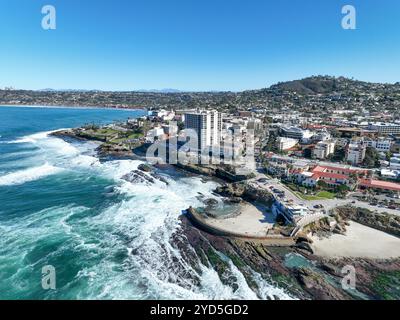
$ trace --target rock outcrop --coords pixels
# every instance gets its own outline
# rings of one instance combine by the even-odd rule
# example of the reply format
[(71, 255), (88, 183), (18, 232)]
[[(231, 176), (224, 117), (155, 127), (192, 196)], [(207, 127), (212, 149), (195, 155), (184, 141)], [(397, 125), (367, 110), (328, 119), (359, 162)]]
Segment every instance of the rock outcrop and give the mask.
[[(254, 278), (254, 271), (273, 286), (277, 286), (283, 289), (293, 297), (301, 299), (331, 300), (356, 299), (400, 299), (400, 292), (396, 288), (400, 283), (400, 259), (383, 260), (359, 259), (342, 259), (328, 260), (315, 256), (307, 250), (295, 247), (268, 247), (257, 241), (234, 239), (213, 235), (200, 230), (192, 225), (186, 216), (181, 216), (182, 228), (179, 233), (185, 235), (176, 243), (183, 255), (195, 270), (200, 270), (199, 262), (216, 270), (222, 281), (226, 284), (235, 287), (235, 282), (228, 262), (221, 257), (228, 257), (244, 276), (248, 285), (261, 297), (259, 283), (260, 278)], [(348, 264), (354, 266), (357, 271), (356, 292), (350, 292), (343, 289), (341, 283), (343, 276), (341, 269)], [(289, 254), (301, 255), (305, 259), (309, 261), (310, 266), (288, 267), (285, 262)], [(309, 244), (305, 241), (299, 242), (303, 244)], [(277, 298), (272, 296), (267, 298)]]
[(142, 164), (140, 165), (139, 165), (137, 170), (134, 170), (128, 173), (120, 178), (124, 180), (133, 183), (144, 183), (148, 185), (153, 184), (158, 180), (168, 185), (168, 181), (163, 177), (153, 172), (151, 166), (150, 166), (146, 164)]
[(238, 199), (242, 199), (246, 201), (253, 202), (258, 202), (268, 206), (272, 204), (273, 200), (272, 195), (268, 191), (257, 188), (252, 187), (252, 186), (245, 182), (237, 182), (235, 183), (229, 183), (219, 187), (214, 192), (224, 197), (228, 198), (229, 201), (234, 202), (238, 202)]
[(396, 216), (388, 213), (383, 213), (373, 212), (367, 209), (360, 208), (346, 207), (339, 207), (335, 211), (337, 218), (343, 221), (351, 220), (372, 228), (391, 234), (395, 236), (400, 237), (400, 216)]

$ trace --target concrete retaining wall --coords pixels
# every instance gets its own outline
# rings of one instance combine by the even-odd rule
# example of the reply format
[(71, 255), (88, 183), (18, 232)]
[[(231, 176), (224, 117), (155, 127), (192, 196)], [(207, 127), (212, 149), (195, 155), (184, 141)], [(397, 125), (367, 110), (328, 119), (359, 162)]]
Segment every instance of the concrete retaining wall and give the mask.
[(294, 238), (288, 237), (266, 236), (263, 237), (251, 236), (244, 234), (230, 232), (208, 224), (205, 219), (192, 208), (189, 208), (186, 212), (186, 214), (189, 219), (195, 226), (204, 231), (211, 234), (218, 236), (235, 238), (253, 240), (263, 241), (266, 245), (275, 246), (291, 246), (295, 244)]

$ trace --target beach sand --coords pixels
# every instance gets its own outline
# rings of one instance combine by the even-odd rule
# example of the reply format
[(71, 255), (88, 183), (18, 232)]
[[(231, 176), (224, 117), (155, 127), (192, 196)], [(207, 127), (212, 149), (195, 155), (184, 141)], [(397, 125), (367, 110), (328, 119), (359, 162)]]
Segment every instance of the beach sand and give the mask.
[(316, 237), (312, 238), (314, 242), (312, 245), (315, 254), (319, 256), (332, 258), (347, 257), (372, 258), (377, 259), (386, 259), (400, 257), (400, 239), (396, 237), (375, 229), (351, 221), (345, 236), (343, 235), (335, 234), (330, 237), (321, 240)]

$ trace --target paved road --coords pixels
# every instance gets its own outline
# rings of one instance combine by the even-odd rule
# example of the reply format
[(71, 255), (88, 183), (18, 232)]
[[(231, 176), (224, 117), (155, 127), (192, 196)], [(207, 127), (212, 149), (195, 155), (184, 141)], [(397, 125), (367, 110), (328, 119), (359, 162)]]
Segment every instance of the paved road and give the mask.
[(323, 166), (331, 166), (335, 167), (344, 168), (355, 170), (363, 170), (372, 171), (375, 169), (369, 169), (351, 166), (347, 164), (336, 163), (325, 161), (318, 160), (314, 159), (310, 159), (298, 157), (293, 156), (293, 157), (286, 156), (282, 155), (279, 155), (275, 154), (274, 157), (277, 158), (287, 161), (294, 162), (298, 161), (300, 162), (304, 162), (312, 166), (318, 165)]
[[(369, 205), (369, 203), (364, 202), (352, 199), (334, 199), (312, 200), (307, 200), (301, 199), (292, 191), (287, 187), (281, 183), (278, 179), (272, 179), (268, 177), (262, 173), (257, 173), (257, 176), (253, 179), (249, 180), (252, 184), (265, 189), (272, 192), (270, 188), (271, 186), (275, 189), (285, 192), (285, 199), (293, 201), (293, 204), (299, 205), (303, 205), (307, 207), (311, 210), (315, 210), (314, 207), (316, 205), (323, 205), (325, 210), (329, 210), (339, 206), (351, 205), (355, 207), (363, 208), (383, 213), (388, 213), (400, 216), (400, 210), (384, 208)], [(258, 182), (257, 180), (262, 178), (267, 179), (267, 183)]]

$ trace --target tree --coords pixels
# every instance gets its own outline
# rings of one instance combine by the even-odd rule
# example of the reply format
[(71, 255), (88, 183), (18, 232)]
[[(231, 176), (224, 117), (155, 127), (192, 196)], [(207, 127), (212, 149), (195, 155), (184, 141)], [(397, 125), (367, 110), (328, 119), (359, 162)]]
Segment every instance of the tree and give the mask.
[(328, 188), (328, 184), (324, 181), (323, 180), (319, 180), (317, 183), (318, 188), (324, 189)]
[(363, 163), (366, 167), (370, 168), (379, 167), (379, 154), (376, 150), (376, 149), (371, 147), (367, 147), (365, 157)]
[(338, 187), (337, 185), (337, 189), (336, 187), (338, 193), (344, 194), (350, 190), (348, 186), (344, 185), (339, 185)]
[(386, 153), (386, 161), (390, 161), (391, 157), (392, 157), (392, 153), (390, 151)]

